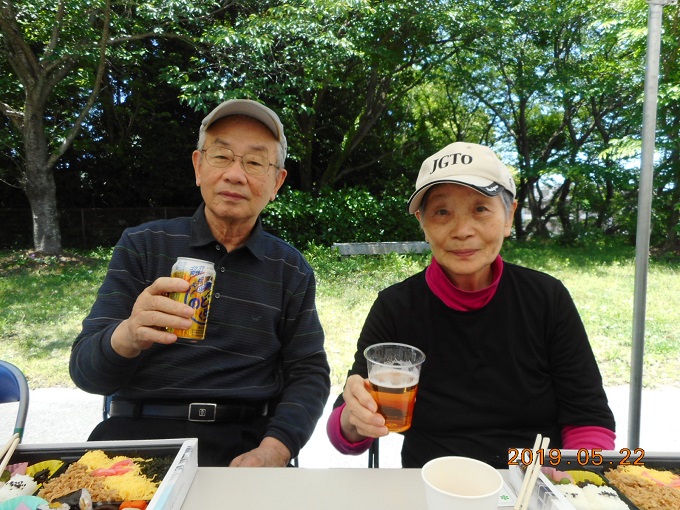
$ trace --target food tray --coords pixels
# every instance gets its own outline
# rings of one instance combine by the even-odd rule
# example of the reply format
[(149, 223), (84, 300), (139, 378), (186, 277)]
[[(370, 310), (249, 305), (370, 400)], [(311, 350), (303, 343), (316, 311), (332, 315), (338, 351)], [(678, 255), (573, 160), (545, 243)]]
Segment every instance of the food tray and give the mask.
[[(576, 471), (581, 470), (593, 472), (603, 478), (606, 484), (616, 491), (621, 499), (632, 510), (640, 510), (629, 498), (614, 486), (609, 483), (606, 472), (620, 465), (642, 465), (649, 468), (655, 469), (680, 471), (680, 452), (647, 452), (643, 449), (633, 449), (623, 448), (619, 450), (608, 450), (602, 451), (597, 449), (567, 450), (548, 449), (543, 460), (543, 466), (552, 467), (560, 471)], [(550, 492), (557, 492), (551, 480), (541, 474), (541, 481), (551, 487)], [(513, 471), (522, 472), (521, 468), (517, 466), (509, 466), (511, 475)], [(565, 500), (568, 509), (574, 508), (569, 502)], [(515, 474), (520, 479), (519, 484), (524, 476)]]
[[(602, 476), (607, 484), (615, 490), (631, 510), (640, 510), (624, 493), (610, 483), (607, 477), (607, 471), (621, 465), (638, 465), (653, 469), (668, 470), (673, 470), (677, 472), (680, 470), (680, 452), (647, 452), (641, 448), (634, 449), (622, 448), (617, 451), (597, 451), (584, 449), (580, 450), (562, 450), (561, 464), (563, 468), (573, 470), (584, 469), (592, 471)], [(557, 469), (562, 469), (558, 464)]]
[(101, 450), (111, 456), (120, 455), (130, 457), (156, 457), (174, 455), (174, 459), (149, 504), (146, 510), (179, 510), (188, 492), (197, 471), (197, 438), (181, 439), (132, 441), (107, 441), (79, 443), (44, 444), (27, 444), (19, 445), (10, 460), (10, 464), (25, 462), (32, 464), (45, 460), (60, 459), (66, 464), (76, 461), (88, 451)]

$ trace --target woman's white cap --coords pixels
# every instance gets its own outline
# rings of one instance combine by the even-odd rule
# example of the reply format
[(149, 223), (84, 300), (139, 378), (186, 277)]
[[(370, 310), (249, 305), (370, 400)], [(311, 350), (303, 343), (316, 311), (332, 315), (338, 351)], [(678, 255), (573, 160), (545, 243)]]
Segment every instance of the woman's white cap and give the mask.
[(508, 190), (514, 198), (516, 194), (516, 186), (513, 178), (509, 170), (500, 160), (492, 150), (485, 146), (466, 142), (454, 142), (426, 159), (422, 165), (416, 183), (416, 190), (409, 199), (408, 204), (409, 213), (415, 213), (419, 208), (425, 192), (432, 186), (443, 183), (451, 183), (462, 184), (488, 196), (495, 196), (504, 189)]

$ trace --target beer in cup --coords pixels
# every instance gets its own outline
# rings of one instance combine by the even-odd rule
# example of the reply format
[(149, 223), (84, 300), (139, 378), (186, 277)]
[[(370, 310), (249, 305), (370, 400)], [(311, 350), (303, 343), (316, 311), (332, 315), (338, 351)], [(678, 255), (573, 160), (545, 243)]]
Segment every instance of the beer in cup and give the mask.
[(378, 406), (378, 412), (384, 416), (387, 428), (392, 432), (402, 432), (410, 428), (418, 385), (421, 366), (425, 359), (425, 355), (421, 350), (408, 345), (396, 343), (381, 343), (367, 347), (364, 352), (367, 363), (370, 391)]
[(427, 510), (497, 510), (503, 482), (502, 477), (498, 471), (486, 463), (471, 458), (451, 456), (433, 459), (424, 465), (421, 472), (425, 487)]

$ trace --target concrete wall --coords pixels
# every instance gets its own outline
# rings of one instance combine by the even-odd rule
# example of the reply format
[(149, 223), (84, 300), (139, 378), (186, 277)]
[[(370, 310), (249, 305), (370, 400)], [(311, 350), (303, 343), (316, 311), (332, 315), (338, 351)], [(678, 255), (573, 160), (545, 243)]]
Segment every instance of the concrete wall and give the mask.
[(410, 242), (376, 242), (354, 243), (334, 243), (332, 247), (338, 250), (341, 255), (349, 256), (350, 255), (375, 254), (398, 253), (422, 253), (429, 252), (430, 248), (428, 243), (423, 241), (414, 241)]

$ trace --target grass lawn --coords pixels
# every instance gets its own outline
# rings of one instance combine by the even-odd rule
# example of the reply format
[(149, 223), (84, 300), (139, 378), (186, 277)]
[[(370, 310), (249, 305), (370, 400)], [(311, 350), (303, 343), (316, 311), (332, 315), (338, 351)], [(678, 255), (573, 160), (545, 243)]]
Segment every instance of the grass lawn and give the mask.
[[(111, 249), (101, 249), (89, 252), (68, 252), (62, 257), (36, 257), (27, 252), (9, 251), (0, 252), (0, 358), (13, 362), (26, 373), (32, 388), (73, 386), (68, 374), (68, 358), (71, 345), (103, 279)], [(582, 316), (607, 387), (628, 383), (632, 332), (634, 277), (634, 248), (591, 246), (579, 249), (537, 244), (519, 244), (507, 242), (502, 253), (506, 260), (544, 271), (562, 280), (570, 291)], [(332, 371), (333, 392), (339, 392), (353, 357), (356, 342), (365, 317), (379, 290), (424, 268), (429, 260), (429, 255), (397, 255), (340, 257), (326, 248), (313, 248), (304, 253), (317, 273), (318, 286), (317, 305), (326, 334), (326, 346)], [(675, 262), (652, 260), (649, 273), (646, 318), (644, 381), (646, 387), (680, 385), (680, 335), (675, 307), (680, 291), (679, 264)]]

